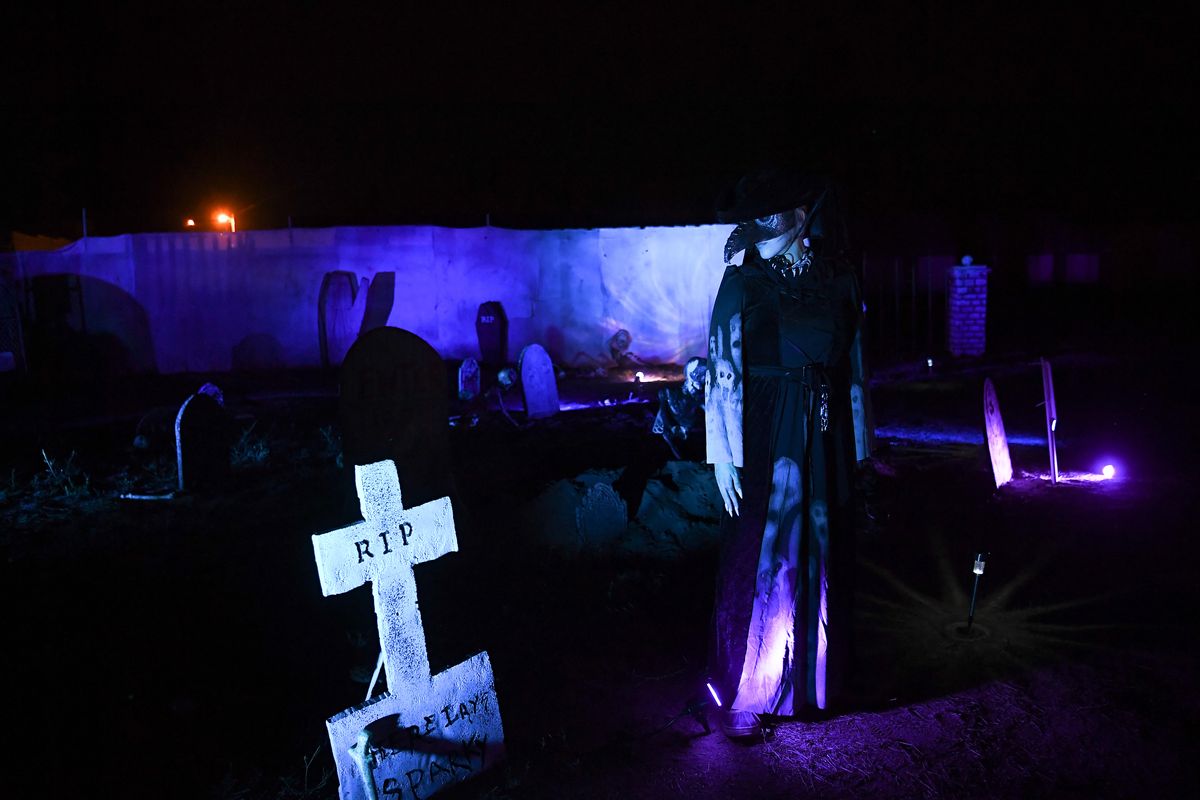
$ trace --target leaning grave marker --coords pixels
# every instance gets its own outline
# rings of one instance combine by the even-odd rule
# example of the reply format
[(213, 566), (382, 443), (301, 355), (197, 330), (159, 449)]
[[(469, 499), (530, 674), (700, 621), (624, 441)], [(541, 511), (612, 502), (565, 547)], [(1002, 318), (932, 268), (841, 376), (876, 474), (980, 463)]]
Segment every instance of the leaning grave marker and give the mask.
[(413, 566), (458, 550), (451, 503), (448, 497), (405, 509), (395, 465), (389, 461), (354, 467), (363, 521), (312, 538), (323, 595), (343, 594), (370, 581), (389, 691), (330, 718), (327, 723), (343, 800), (376, 800), (382, 796), (421, 798), (478, 774), (499, 761), (504, 755), (503, 732), (490, 660), (486, 651), (432, 676), (417, 597)]
[(991, 378), (987, 378), (984, 382), (985, 431), (996, 487), (998, 489), (1011, 480), (1013, 473), (1007, 439), (998, 401)]
[[(420, 798), (479, 773), (503, 757), (503, 735), (489, 658), (486, 651), (432, 676), (419, 608), (413, 567), (458, 549), (452, 506), (445, 492), (449, 487), (445, 364), (435, 349), (415, 334), (396, 328), (380, 328), (361, 335), (345, 356), (340, 385), (345, 461), (352, 468), (363, 522), (312, 537), (323, 594), (338, 594), (371, 582), (389, 691), (332, 717), (327, 723), (344, 800), (397, 796)], [(401, 485), (410, 505), (402, 503)]]

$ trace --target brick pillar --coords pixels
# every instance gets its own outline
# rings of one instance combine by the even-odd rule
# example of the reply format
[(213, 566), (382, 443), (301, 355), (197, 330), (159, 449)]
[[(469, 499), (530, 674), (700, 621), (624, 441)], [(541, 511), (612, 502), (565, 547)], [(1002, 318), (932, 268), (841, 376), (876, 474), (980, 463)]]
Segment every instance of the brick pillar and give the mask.
[(987, 279), (990, 269), (983, 265), (973, 265), (970, 256), (965, 256), (962, 264), (951, 268), (948, 272), (947, 301), (947, 348), (952, 356), (979, 356), (984, 353), (986, 341)]

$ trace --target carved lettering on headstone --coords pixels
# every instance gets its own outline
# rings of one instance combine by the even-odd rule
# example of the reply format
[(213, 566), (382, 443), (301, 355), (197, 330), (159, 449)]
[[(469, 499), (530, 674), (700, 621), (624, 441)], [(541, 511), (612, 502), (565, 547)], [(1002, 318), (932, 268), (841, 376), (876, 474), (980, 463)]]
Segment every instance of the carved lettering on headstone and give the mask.
[(343, 800), (373, 800), (394, 796), (423, 798), (478, 773), (503, 758), (504, 741), (491, 664), (486, 651), (432, 676), (418, 604), (413, 566), (458, 550), (450, 499), (445, 497), (413, 508), (404, 508), (395, 465), (390, 460), (354, 468), (363, 521), (312, 537), (321, 588), (325, 596), (347, 592), (370, 581), (389, 691), (327, 720)]
[(999, 488), (1010, 481), (1013, 475), (1007, 439), (998, 401), (992, 381), (989, 377), (984, 383), (985, 431), (996, 487)]
[(531, 344), (522, 349), (518, 365), (527, 418), (531, 419), (548, 417), (557, 413), (559, 409), (559, 396), (553, 364), (547, 352), (539, 344)]

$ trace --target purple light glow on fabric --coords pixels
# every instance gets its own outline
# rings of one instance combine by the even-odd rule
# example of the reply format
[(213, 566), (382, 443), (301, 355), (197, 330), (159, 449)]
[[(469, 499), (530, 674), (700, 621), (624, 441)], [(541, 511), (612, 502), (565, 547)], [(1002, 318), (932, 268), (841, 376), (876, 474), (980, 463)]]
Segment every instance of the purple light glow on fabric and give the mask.
[[(604, 342), (621, 328), (633, 334), (633, 353), (649, 363), (680, 364), (708, 349), (708, 311), (723, 274), (719, 255), (732, 225), (543, 231), (419, 226), (355, 227), (241, 231), (237, 233), (159, 233), (87, 238), (59, 250), (23, 253), (21, 262), (26, 278), (78, 274), (86, 285), (88, 335), (114, 336), (128, 352), (132, 369), (148, 372), (222, 372), (238, 368), (324, 367), (323, 345), (317, 322), (323, 314), (351, 340), (363, 322), (399, 326), (424, 338), (445, 358), (463, 358), (480, 353), (473, 317), (481, 302), (501, 302), (512, 322), (510, 345), (542, 342), (553, 359), (568, 361), (581, 351), (594, 359), (606, 356)], [(319, 290), (328, 274), (343, 273), (345, 292), (326, 295)], [(368, 294), (350, 290), (366, 280)], [(0, 273), (10, 263), (0, 253)]]
[(826, 709), (826, 677), (828, 642), (827, 635), (828, 614), (827, 603), (827, 578), (825, 558), (821, 556), (820, 565), (820, 591), (816, 663), (814, 680), (815, 686), (816, 704), (819, 709)]

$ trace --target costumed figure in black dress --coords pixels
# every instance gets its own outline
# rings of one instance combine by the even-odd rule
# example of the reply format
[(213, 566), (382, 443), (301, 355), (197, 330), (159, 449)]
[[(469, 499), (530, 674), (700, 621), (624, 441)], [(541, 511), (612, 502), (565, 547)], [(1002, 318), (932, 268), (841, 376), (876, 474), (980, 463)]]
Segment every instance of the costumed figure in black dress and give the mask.
[[(794, 716), (835, 707), (849, 666), (854, 562), (852, 486), (856, 458), (866, 458), (861, 447), (856, 451), (852, 391), (864, 392), (860, 357), (852, 358), (862, 312), (857, 278), (845, 254), (845, 241), (834, 190), (828, 182), (779, 171), (766, 171), (746, 176), (721, 201), (719, 221), (738, 223), (725, 248), (726, 270), (712, 309), (705, 402), (707, 450), (725, 506), (710, 655), (710, 676), (724, 707), (723, 730), (732, 738), (760, 733), (761, 715)], [(741, 251), (746, 253), (740, 264), (730, 264)]]

